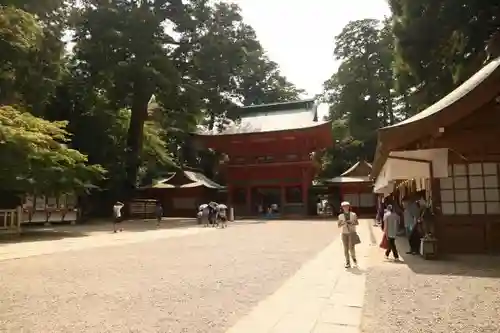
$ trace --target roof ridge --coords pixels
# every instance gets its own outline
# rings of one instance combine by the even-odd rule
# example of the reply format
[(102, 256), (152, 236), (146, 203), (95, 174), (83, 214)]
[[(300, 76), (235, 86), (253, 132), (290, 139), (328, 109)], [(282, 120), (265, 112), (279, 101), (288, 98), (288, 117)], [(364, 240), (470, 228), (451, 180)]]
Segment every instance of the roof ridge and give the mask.
[(294, 104), (298, 103), (302, 103), (315, 102), (316, 100), (316, 98), (312, 98), (308, 99), (301, 99), (292, 101), (280, 102), (270, 103), (258, 104), (246, 106), (242, 106), (241, 108), (244, 109), (250, 109), (255, 108), (272, 106), (281, 105)]

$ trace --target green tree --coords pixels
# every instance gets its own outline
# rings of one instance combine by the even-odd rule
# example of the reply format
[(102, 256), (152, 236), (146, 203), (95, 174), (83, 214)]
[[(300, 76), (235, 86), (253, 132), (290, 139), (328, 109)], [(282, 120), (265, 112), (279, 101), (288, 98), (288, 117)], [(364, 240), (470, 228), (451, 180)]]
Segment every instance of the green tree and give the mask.
[(223, 2), (214, 4), (204, 0), (187, 2), (185, 9), (193, 20), (186, 24), (179, 40), (179, 44), (172, 56), (180, 73), (181, 81), (177, 89), (159, 92), (155, 97), (157, 108), (155, 116), (165, 129), (169, 145), (181, 164), (199, 168), (209, 175), (213, 175), (214, 165), (218, 163), (219, 156), (213, 152), (197, 151), (192, 145), (190, 133), (196, 131), (198, 125), (206, 126), (211, 129), (224, 127), (227, 119), (236, 117), (237, 101), (245, 104), (266, 103), (297, 99), (300, 92), (296, 87), (281, 76), (277, 65), (268, 59), (252, 28), (243, 21), (240, 8), (236, 5)]
[(66, 14), (67, 4), (61, 0), (46, 0), (42, 1), (5, 1), (0, 8), (0, 97), (0, 104), (6, 105), (11, 104), (18, 104), (28, 107), (31, 112), (41, 115), (47, 101), (53, 92), (60, 77), (62, 65), (64, 44), (61, 39), (64, 27), (64, 19)]
[(463, 0), (457, 1), (430, 1), (390, 0), (389, 2), (393, 16), (393, 30), (396, 37), (396, 68), (400, 85), (409, 87), (413, 87), (414, 108), (418, 111), (435, 102), (441, 98), (483, 66), (488, 58), (487, 45), (494, 40), (500, 29), (500, 1), (481, 1), (477, 0), (467, 1)]
[(82, 1), (82, 6), (75, 18), (75, 56), (78, 60), (81, 71), (86, 73), (92, 86), (105, 91), (108, 99), (114, 109), (129, 108), (131, 112), (126, 143), (127, 150), (126, 169), (127, 180), (125, 190), (132, 190), (137, 184), (144, 133), (144, 125), (148, 117), (148, 109), (149, 101), (155, 93), (165, 93), (175, 90), (181, 79), (172, 59), (172, 53), (177, 42), (173, 36), (182, 23), (190, 21), (181, 0), (163, 1), (120, 1), (116, 0), (104, 2), (95, 0)]
[[(87, 78), (70, 64), (65, 78), (58, 87), (56, 97), (50, 102), (50, 110), (46, 113), (47, 118), (54, 121), (65, 120), (69, 122), (67, 129), (73, 134), (72, 147), (88, 155), (89, 161), (103, 166), (108, 172), (108, 176), (99, 186), (112, 192), (111, 196), (119, 195), (126, 177), (126, 139), (130, 121), (131, 113), (129, 109), (114, 109), (104, 94), (103, 94), (89, 84)], [(158, 122), (152, 118), (145, 121), (143, 145), (141, 151), (138, 181), (143, 182), (145, 177), (149, 179), (156, 175), (177, 168), (164, 139), (165, 135)]]
[(325, 99), (330, 105), (330, 118), (333, 122), (334, 137), (337, 138), (336, 147), (324, 155), (324, 175), (332, 176), (337, 175), (359, 159), (371, 160), (375, 151), (376, 139), (376, 131), (379, 127), (392, 124), (401, 116), (397, 106), (394, 102), (397, 93), (394, 88), (393, 63), (393, 38), (387, 23), (372, 19), (365, 19), (349, 22), (335, 39), (334, 57), (340, 62), (339, 68), (325, 84)]
[(81, 189), (88, 183), (99, 179), (105, 171), (98, 165), (88, 165), (86, 156), (67, 146), (70, 134), (65, 130), (66, 122), (51, 122), (35, 117), (31, 113), (20, 111), (11, 107), (5, 106), (0, 108), (0, 155), (2, 159), (0, 178), (3, 190), (33, 193), (54, 193)]

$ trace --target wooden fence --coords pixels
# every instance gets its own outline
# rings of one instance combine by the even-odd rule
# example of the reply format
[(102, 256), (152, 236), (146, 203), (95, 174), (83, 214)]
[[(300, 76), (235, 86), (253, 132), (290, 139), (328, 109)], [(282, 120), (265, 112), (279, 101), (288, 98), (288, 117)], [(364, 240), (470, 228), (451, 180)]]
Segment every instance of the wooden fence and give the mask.
[(0, 233), (20, 233), (21, 229), (22, 211), (21, 206), (16, 209), (7, 209), (9, 210), (4, 209), (0, 210)]

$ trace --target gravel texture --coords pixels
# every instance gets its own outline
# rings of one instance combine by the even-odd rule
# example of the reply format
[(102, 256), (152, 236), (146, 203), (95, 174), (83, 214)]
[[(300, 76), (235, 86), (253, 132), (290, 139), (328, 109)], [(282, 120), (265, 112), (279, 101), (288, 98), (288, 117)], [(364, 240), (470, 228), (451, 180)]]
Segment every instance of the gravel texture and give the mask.
[[(476, 332), (487, 333), (500, 333), (500, 257), (474, 256), (457, 257), (442, 261), (426, 261), (418, 257), (404, 256), (405, 263), (383, 262), (380, 258), (384, 256), (378, 248), (378, 259), (367, 272), (365, 301), (362, 324), (362, 333), (391, 333), (395, 332), (416, 333), (437, 333), (441, 332), (472, 333)], [(401, 250), (406, 250), (404, 241), (399, 241)]]
[(284, 221), (262, 223), (244, 223), (220, 230), (181, 237), (65, 252), (0, 262), (0, 332), (46, 333), (67, 332), (161, 332), (182, 333), (223, 332), (260, 301), (272, 293), (305, 262), (329, 244), (338, 233), (332, 222)]

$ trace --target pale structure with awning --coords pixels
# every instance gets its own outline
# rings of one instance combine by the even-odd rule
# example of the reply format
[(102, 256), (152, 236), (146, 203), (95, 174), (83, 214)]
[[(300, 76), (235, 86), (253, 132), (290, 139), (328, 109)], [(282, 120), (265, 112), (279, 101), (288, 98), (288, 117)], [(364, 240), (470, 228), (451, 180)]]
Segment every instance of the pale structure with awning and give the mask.
[(388, 157), (375, 181), (374, 188), (374, 192), (387, 195), (391, 193), (394, 189), (394, 181), (398, 180), (415, 179), (422, 179), (448, 177), (448, 149), (443, 148), (437, 149), (424, 149), (418, 150), (396, 151), (390, 152)]

